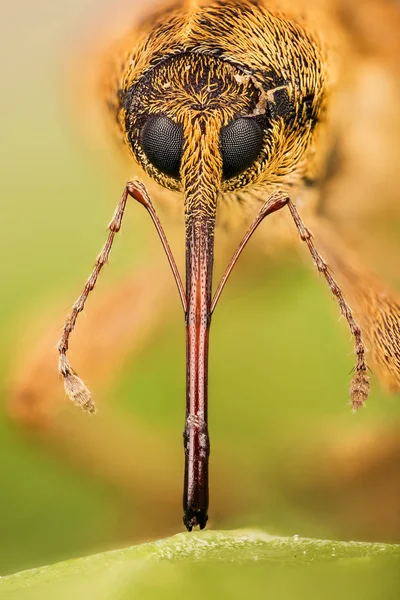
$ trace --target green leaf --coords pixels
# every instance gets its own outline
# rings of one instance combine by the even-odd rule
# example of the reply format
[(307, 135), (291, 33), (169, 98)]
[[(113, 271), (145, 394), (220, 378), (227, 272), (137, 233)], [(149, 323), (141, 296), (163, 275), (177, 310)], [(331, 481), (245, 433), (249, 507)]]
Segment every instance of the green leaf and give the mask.
[(64, 562), (2, 578), (0, 582), (0, 598), (10, 600), (38, 599), (43, 600), (127, 600), (133, 598), (185, 598), (192, 600), (203, 598), (224, 598), (323, 599), (337, 598), (393, 600), (399, 598), (400, 546), (355, 542), (338, 542), (294, 537), (290, 538), (274, 537), (262, 532), (233, 531), (229, 532), (208, 531), (180, 534), (168, 539)]

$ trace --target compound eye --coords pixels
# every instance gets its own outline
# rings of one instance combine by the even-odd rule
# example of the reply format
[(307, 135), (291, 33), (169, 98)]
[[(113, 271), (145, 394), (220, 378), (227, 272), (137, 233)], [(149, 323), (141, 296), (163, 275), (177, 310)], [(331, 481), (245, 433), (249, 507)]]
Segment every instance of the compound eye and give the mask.
[(254, 119), (248, 118), (238, 118), (222, 129), (220, 138), (221, 148), (221, 153), (223, 161), (223, 174), (226, 179), (232, 178), (244, 171), (254, 163), (261, 151), (263, 140), (263, 132), (260, 126)]
[(158, 170), (167, 175), (177, 178), (179, 177), (180, 166), (183, 146), (183, 127), (165, 116), (160, 115), (150, 117), (143, 126), (141, 132), (141, 145), (148, 159)]

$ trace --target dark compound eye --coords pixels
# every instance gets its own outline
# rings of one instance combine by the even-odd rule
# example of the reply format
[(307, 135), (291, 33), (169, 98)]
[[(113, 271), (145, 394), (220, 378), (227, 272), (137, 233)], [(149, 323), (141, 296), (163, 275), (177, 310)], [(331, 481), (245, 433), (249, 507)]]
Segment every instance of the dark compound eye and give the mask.
[(238, 118), (222, 129), (220, 138), (221, 146), (221, 153), (223, 161), (223, 173), (226, 180), (235, 176), (249, 168), (257, 158), (262, 148), (263, 136), (263, 132), (260, 126), (254, 119), (248, 118)]
[(141, 135), (141, 145), (149, 161), (160, 171), (175, 178), (179, 177), (180, 166), (183, 146), (183, 130), (181, 125), (177, 124), (167, 117), (159, 115), (150, 117), (146, 122), (142, 128)]

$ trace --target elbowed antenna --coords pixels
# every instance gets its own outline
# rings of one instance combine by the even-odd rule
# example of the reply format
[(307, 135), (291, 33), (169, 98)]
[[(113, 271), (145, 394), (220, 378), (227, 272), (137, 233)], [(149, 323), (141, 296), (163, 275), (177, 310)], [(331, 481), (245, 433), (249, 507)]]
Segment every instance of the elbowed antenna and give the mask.
[(265, 217), (279, 210), (287, 205), (302, 241), (306, 243), (316, 267), (326, 280), (332, 293), (338, 301), (341, 314), (346, 320), (355, 343), (356, 364), (354, 368), (354, 373), (350, 387), (350, 395), (352, 407), (354, 412), (364, 405), (369, 395), (370, 387), (366, 357), (367, 350), (364, 343), (361, 329), (355, 320), (352, 311), (336, 281), (333, 277), (327, 264), (315, 246), (311, 232), (305, 225), (297, 209), (288, 196), (280, 191), (270, 197), (261, 209), (246, 233), (233, 256), (226, 270), (214, 295), (211, 305), (211, 313), (213, 313), (225, 285), (239, 257), (253, 234)]
[(75, 405), (92, 414), (96, 413), (96, 407), (90, 392), (88, 388), (71, 366), (67, 357), (70, 335), (74, 331), (78, 315), (83, 311), (89, 294), (94, 288), (101, 270), (108, 261), (115, 236), (120, 230), (128, 198), (132, 197), (146, 208), (155, 226), (163, 246), (177, 285), (184, 312), (186, 313), (186, 296), (178, 269), (163, 229), (144, 185), (138, 181), (134, 180), (127, 183), (108, 228), (109, 234), (106, 242), (96, 261), (95, 266), (80, 296), (74, 304), (70, 315), (65, 322), (62, 335), (57, 345), (57, 349), (59, 353), (59, 374), (63, 377), (65, 390), (67, 395)]

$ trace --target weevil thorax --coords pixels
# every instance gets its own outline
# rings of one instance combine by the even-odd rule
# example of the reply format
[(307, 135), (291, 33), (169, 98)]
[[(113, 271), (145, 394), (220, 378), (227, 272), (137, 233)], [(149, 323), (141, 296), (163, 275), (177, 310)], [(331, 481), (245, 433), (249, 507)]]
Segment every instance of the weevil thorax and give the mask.
[[(214, 181), (220, 179), (221, 193), (238, 191), (249, 186), (289, 189), (314, 176), (324, 158), (323, 145), (321, 139), (331, 82), (328, 78), (326, 50), (315, 31), (309, 31), (302, 21), (262, 2), (224, 0), (220, 2), (187, 2), (162, 11), (148, 18), (135, 35), (135, 42), (119, 63), (119, 70), (109, 91), (108, 104), (114, 113), (125, 141), (136, 161), (150, 177), (168, 189), (181, 191), (187, 186), (191, 170), (204, 168), (198, 163), (200, 139), (203, 147), (202, 159)], [(162, 159), (163, 147), (170, 156)], [(334, 70), (329, 64), (330, 80)]]

